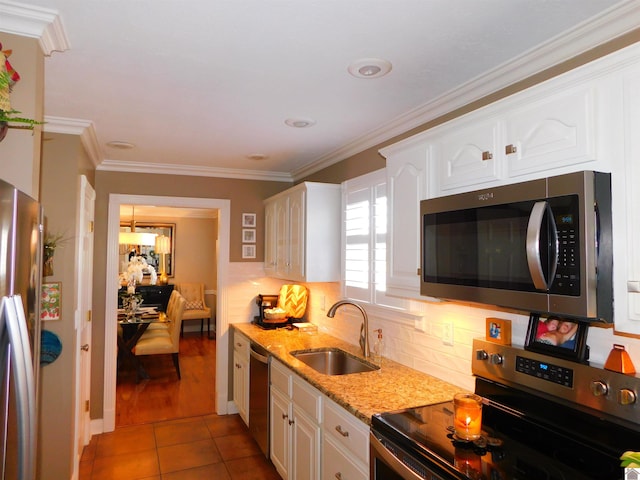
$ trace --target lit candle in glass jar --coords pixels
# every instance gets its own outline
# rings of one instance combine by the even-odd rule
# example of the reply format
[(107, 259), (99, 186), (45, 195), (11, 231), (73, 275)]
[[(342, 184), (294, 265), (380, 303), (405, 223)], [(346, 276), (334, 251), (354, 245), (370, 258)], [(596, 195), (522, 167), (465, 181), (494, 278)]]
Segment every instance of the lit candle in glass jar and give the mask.
[(456, 435), (460, 438), (466, 440), (474, 440), (479, 438), (481, 434), (482, 414), (482, 398), (474, 394), (456, 394), (454, 397), (454, 430)]

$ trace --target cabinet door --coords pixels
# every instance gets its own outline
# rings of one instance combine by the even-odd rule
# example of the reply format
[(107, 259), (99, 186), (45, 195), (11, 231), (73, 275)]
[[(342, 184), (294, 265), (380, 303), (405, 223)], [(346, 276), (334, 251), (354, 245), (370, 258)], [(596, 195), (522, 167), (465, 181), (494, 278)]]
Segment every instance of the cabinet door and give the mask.
[(420, 281), (419, 271), (420, 263), (420, 201), (427, 198), (427, 176), (429, 144), (425, 140), (420, 144), (398, 149), (390, 148), (380, 152), (388, 158), (386, 163), (387, 185), (387, 213), (388, 229), (387, 252), (387, 293), (407, 297), (419, 297)]
[(291, 404), (288, 397), (281, 393), (278, 389), (272, 388), (270, 394), (270, 457), (272, 462), (283, 479), (286, 480), (289, 478), (290, 441), (290, 429), (289, 421), (291, 417)]
[(265, 204), (265, 258), (264, 263), (265, 273), (268, 275), (272, 275), (276, 273), (277, 250), (277, 213), (276, 202), (274, 201)]
[(633, 334), (640, 334), (640, 248), (640, 220), (637, 207), (640, 203), (640, 138), (638, 134), (640, 127), (640, 66), (624, 76), (622, 82), (623, 133), (624, 143), (623, 164), (619, 167), (620, 174), (612, 173), (612, 200), (614, 205), (625, 205), (614, 209), (613, 213), (614, 257), (614, 285), (615, 331)]
[(501, 122), (493, 118), (485, 119), (479, 118), (481, 114), (472, 114), (472, 116), (460, 121), (454, 121), (438, 138), (435, 160), (437, 164), (440, 191), (442, 195), (452, 193), (447, 191), (460, 187), (478, 186), (484, 183), (500, 180), (500, 163), (503, 157), (498, 147), (503, 127)]
[(361, 480), (365, 480), (369, 479), (369, 475), (360, 462), (355, 460), (353, 456), (341, 446), (336, 443), (331, 435), (324, 435), (322, 449), (322, 480), (334, 480), (338, 479)]
[(528, 102), (523, 106), (512, 108), (505, 119), (506, 133), (503, 148), (516, 149), (513, 153), (505, 152), (507, 160), (507, 176), (513, 177), (596, 160), (596, 143), (597, 139), (595, 107), (595, 86), (589, 85), (572, 88), (554, 95), (546, 95), (539, 100)]
[(292, 478), (299, 480), (318, 480), (320, 477), (320, 427), (301, 410), (294, 403), (293, 410), (294, 421), (292, 425), (292, 450), (291, 454), (292, 464)]
[[(289, 273), (288, 278), (301, 281), (305, 280), (305, 223), (306, 193), (304, 189), (298, 189), (291, 192), (289, 196), (289, 231), (290, 235), (289, 240)], [(308, 252), (313, 256), (314, 252)]]
[(275, 200), (276, 248), (276, 276), (283, 278), (287, 277), (289, 270), (289, 222), (288, 218), (289, 214), (289, 202), (287, 197), (282, 197)]
[(238, 352), (234, 350), (234, 356), (233, 394), (234, 401), (241, 417), (246, 424), (249, 425), (248, 412), (249, 390), (248, 385), (249, 379), (248, 375), (249, 369), (248, 361)]

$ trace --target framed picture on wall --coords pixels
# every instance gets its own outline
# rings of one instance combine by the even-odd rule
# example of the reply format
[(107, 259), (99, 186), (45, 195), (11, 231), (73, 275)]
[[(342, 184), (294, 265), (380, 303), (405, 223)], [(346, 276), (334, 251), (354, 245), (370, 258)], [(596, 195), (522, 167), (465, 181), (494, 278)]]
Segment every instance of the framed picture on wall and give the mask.
[(247, 245), (242, 245), (242, 258), (245, 259), (256, 258), (256, 246), (251, 244)]
[(61, 282), (52, 282), (50, 283), (43, 283), (41, 290), (41, 310), (40, 317), (42, 321), (59, 320), (61, 316)]
[(256, 214), (254, 213), (243, 213), (242, 216), (242, 227), (256, 228)]
[(242, 242), (245, 243), (256, 243), (256, 229), (243, 229), (242, 232)]

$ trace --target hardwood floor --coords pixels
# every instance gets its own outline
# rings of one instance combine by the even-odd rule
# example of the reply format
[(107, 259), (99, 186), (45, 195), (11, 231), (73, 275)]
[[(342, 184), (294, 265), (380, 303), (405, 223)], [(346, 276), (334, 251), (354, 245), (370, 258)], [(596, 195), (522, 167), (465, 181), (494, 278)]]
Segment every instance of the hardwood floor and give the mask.
[(192, 480), (199, 479), (234, 480), (281, 480), (274, 467), (264, 456), (239, 415), (215, 415), (215, 369), (216, 341), (196, 333), (185, 333), (180, 345), (180, 362), (182, 379), (178, 380), (170, 355), (142, 357), (143, 366), (152, 378), (136, 383), (136, 371), (129, 365), (121, 365), (118, 373), (116, 393), (116, 428), (114, 432), (94, 436), (82, 455), (79, 480)]
[(182, 379), (178, 380), (170, 355), (155, 355), (138, 357), (151, 378), (136, 383), (136, 373), (130, 364), (120, 365), (117, 378), (116, 395), (116, 426), (119, 427), (211, 414), (215, 412), (215, 377), (216, 341), (198, 332), (188, 332), (181, 338), (180, 349), (180, 365)]

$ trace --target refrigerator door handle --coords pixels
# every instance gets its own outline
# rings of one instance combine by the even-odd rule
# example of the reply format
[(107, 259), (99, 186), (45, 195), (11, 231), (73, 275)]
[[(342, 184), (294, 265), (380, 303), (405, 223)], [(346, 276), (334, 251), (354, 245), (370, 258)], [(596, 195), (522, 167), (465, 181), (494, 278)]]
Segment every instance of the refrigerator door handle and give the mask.
[(20, 294), (3, 298), (2, 305), (10, 346), (10, 353), (17, 405), (18, 436), (22, 440), (19, 444), (18, 455), (19, 478), (30, 480), (34, 478), (34, 468), (36, 433), (36, 414), (34, 374), (25, 315)]

